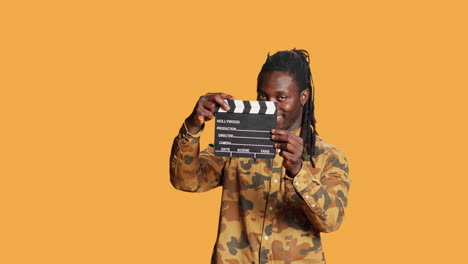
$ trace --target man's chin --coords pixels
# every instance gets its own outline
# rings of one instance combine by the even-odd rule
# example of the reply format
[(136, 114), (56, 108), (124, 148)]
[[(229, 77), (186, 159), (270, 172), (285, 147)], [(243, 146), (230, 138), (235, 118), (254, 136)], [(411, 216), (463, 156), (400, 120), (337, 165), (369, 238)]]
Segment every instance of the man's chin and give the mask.
[(285, 124), (282, 122), (277, 122), (277, 128), (279, 129), (288, 130), (285, 128)]
[(277, 118), (277, 128), (280, 129), (284, 129), (285, 123), (284, 125), (284, 120), (283, 116), (279, 115)]

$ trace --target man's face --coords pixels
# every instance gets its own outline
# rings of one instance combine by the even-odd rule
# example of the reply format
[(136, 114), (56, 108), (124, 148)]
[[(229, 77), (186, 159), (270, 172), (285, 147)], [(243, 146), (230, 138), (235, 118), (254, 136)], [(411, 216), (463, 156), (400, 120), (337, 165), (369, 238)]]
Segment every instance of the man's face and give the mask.
[(307, 101), (309, 94), (309, 89), (300, 92), (295, 80), (287, 72), (274, 71), (272, 72), (268, 72), (262, 73), (262, 80), (257, 89), (257, 101), (270, 101), (277, 102), (278, 106), (277, 123), (277, 128), (293, 131), (301, 126), (303, 104)]

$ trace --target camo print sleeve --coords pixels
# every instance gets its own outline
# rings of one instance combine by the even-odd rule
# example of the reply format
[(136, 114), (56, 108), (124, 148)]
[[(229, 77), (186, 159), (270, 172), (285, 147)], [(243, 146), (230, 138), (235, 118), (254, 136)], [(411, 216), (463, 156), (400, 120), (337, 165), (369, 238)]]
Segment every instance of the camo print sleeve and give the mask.
[(331, 147), (324, 146), (319, 152), (317, 165), (314, 169), (310, 162), (304, 162), (301, 171), (292, 179), (294, 187), (298, 196), (291, 196), (297, 206), (302, 207), (315, 229), (321, 232), (331, 232), (337, 230), (343, 221), (347, 201), (348, 193), (351, 181), (348, 174), (348, 169), (347, 160), (342, 150), (330, 145)]
[(184, 124), (181, 128), (178, 135), (174, 140), (171, 153), (170, 162), (170, 179), (173, 186), (177, 189), (190, 192), (203, 192), (220, 186), (222, 181), (222, 169), (225, 163), (225, 158), (214, 156), (214, 150), (211, 145), (200, 153), (200, 135), (203, 131), (203, 127), (198, 133), (193, 135), (188, 132)]

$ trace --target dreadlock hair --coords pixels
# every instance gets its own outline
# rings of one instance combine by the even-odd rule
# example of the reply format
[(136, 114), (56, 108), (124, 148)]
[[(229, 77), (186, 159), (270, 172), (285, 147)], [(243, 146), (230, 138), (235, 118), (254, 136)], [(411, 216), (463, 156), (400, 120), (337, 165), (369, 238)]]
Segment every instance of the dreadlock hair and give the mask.
[(299, 93), (307, 89), (310, 91), (310, 95), (306, 103), (303, 107), (301, 126), (301, 131), (300, 135), (304, 142), (304, 152), (302, 156), (302, 160), (310, 160), (315, 168), (315, 165), (312, 159), (315, 153), (315, 147), (316, 137), (318, 134), (316, 131), (316, 122), (314, 114), (314, 91), (315, 93), (309, 62), (309, 54), (306, 50), (296, 49), (285, 51), (279, 51), (272, 56), (268, 53), (267, 58), (257, 78), (257, 87), (260, 87), (263, 80), (262, 73), (275, 71), (286, 72), (295, 80), (297, 85), (299, 88)]

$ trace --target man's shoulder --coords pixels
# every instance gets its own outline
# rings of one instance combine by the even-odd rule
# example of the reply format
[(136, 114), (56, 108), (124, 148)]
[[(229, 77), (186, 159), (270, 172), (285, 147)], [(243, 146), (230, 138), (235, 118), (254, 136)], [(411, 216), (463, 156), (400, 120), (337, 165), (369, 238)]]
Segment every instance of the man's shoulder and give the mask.
[(326, 141), (321, 137), (317, 135), (316, 137), (315, 148), (316, 146), (315, 152), (315, 156), (324, 155), (328, 156), (329, 155), (333, 153), (333, 154), (337, 154), (344, 155), (344, 151), (342, 149), (335, 145), (331, 144)]

